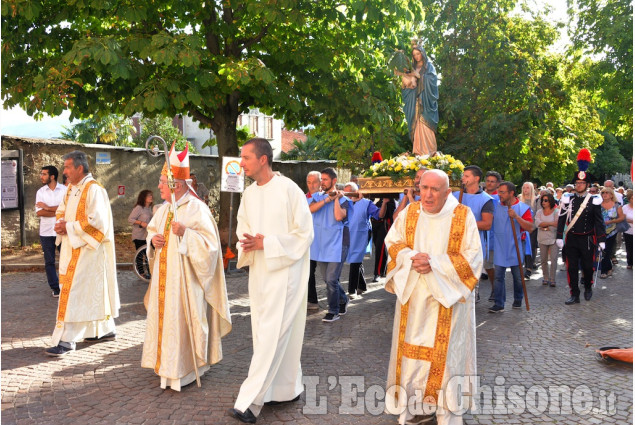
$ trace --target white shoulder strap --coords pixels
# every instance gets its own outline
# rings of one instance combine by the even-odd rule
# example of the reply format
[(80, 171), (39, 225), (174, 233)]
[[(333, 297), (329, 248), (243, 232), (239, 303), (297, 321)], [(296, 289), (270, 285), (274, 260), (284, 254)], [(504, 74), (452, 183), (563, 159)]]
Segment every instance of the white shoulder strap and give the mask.
[[(566, 238), (566, 235), (576, 222), (585, 208), (591, 198), (592, 197), (590, 193), (587, 193), (584, 200), (573, 219), (569, 224), (568, 222), (567, 228), (564, 233), (563, 238)], [(572, 203), (571, 202), (571, 206), (570, 209), (572, 207)]]

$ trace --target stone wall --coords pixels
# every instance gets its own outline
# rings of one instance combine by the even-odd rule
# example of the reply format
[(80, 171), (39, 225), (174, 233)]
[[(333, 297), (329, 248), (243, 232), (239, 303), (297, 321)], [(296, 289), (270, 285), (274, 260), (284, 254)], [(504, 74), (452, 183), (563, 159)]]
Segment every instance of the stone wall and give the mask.
[[(144, 189), (151, 189), (155, 196), (155, 203), (160, 201), (157, 186), (164, 160), (164, 156), (157, 158), (151, 157), (144, 149), (138, 148), (117, 147), (105, 145), (85, 145), (62, 140), (33, 139), (8, 136), (2, 136), (2, 150), (23, 150), (25, 228), (27, 245), (39, 241), (39, 222), (34, 209), (36, 191), (42, 186), (39, 177), (40, 168), (47, 165), (55, 165), (60, 170), (60, 181), (63, 165), (62, 155), (75, 150), (82, 150), (88, 155), (90, 170), (95, 178), (106, 188), (110, 198), (114, 221), (115, 232), (129, 232), (130, 228), (127, 218), (135, 203), (138, 193)], [(218, 156), (204, 155), (190, 155), (190, 168), (197, 173), (198, 181), (210, 189), (210, 207), (218, 219), (220, 188), (220, 162)], [(273, 168), (296, 182), (302, 189), (306, 190), (305, 180), (307, 172), (336, 166), (335, 161), (275, 161)], [(20, 245), (20, 223), (18, 210), (2, 211), (1, 220), (2, 231), (1, 242), (2, 247)], [(111, 164), (96, 164), (96, 156), (98, 152), (109, 152), (111, 159)], [(338, 169), (341, 181), (346, 181), (350, 176), (350, 170)], [(118, 196), (119, 185), (125, 186), (125, 196)], [(238, 208), (238, 195), (234, 195), (235, 208)]]

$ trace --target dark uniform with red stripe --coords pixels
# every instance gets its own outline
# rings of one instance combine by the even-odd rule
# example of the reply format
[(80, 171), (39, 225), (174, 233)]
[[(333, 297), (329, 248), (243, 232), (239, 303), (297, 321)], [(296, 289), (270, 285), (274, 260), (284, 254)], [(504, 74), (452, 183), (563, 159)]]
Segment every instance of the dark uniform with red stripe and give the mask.
[[(568, 280), (572, 297), (579, 298), (580, 292), (578, 285), (578, 270), (582, 267), (582, 283), (585, 289), (585, 296), (590, 298), (593, 279), (593, 264), (598, 243), (605, 242), (605, 227), (601, 209), (601, 197), (593, 195), (578, 219), (568, 231), (563, 249), (567, 263)], [(562, 239), (565, 227), (575, 217), (585, 198), (586, 193), (582, 195), (574, 194), (563, 195), (560, 205), (560, 214), (557, 229), (557, 239)]]

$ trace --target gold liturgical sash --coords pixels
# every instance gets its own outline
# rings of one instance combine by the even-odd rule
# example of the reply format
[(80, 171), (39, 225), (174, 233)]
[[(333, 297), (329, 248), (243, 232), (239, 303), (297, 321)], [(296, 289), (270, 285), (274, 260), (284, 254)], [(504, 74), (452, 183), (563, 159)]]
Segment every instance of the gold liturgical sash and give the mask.
[[(81, 252), (81, 248), (74, 248), (65, 274), (59, 276), (59, 281), (61, 290), (58, 308), (58, 313), (56, 326), (61, 328), (66, 315), (68, 300), (78, 260)], [(86, 209), (86, 202), (89, 187), (93, 184), (97, 183), (94, 179), (86, 183), (82, 191), (76, 211), (76, 215), (75, 219), (79, 222), (83, 231), (99, 242), (103, 241), (103, 233), (89, 224)], [(70, 184), (66, 191), (65, 205), (67, 206), (71, 187)], [(59, 220), (63, 215), (56, 216)]]
[[(446, 308), (439, 303), (436, 333), (433, 347), (419, 346), (405, 342), (409, 305), (409, 301), (401, 305), (396, 367), (396, 386), (400, 387), (401, 377), (401, 369), (403, 357), (418, 360), (423, 360), (431, 363), (427, 384), (423, 399), (426, 403), (437, 404), (437, 396), (443, 381), (448, 348), (449, 344), (452, 316), (452, 308)], [(460, 279), (472, 291), (476, 285), (477, 279), (474, 275), (468, 262), (460, 253), (465, 227), (468, 207), (460, 204), (455, 208), (451, 224), (447, 253)], [(388, 266), (388, 271), (394, 269), (398, 252), (407, 247), (414, 250), (414, 240), (417, 223), (420, 213), (419, 203), (411, 205), (408, 209), (406, 220), (406, 243), (392, 245), (389, 251), (391, 260)], [(399, 392), (397, 389), (394, 397), (398, 400)]]
[(157, 356), (154, 370), (158, 375), (161, 363), (163, 320), (164, 322), (165, 306), (166, 285), (167, 267), (168, 243), (169, 242), (171, 222), (173, 218), (173, 211), (169, 209), (163, 235), (164, 239), (164, 244), (159, 257), (159, 271), (158, 294), (158, 319)]

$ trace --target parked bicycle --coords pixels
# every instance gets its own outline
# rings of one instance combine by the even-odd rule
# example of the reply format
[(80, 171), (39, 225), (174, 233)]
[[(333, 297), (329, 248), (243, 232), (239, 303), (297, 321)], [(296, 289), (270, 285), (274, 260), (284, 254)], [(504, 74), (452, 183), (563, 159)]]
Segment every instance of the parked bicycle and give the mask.
[(144, 281), (149, 282), (151, 278), (150, 267), (146, 252), (147, 245), (142, 245), (135, 253), (133, 264), (133, 268), (137, 276)]

